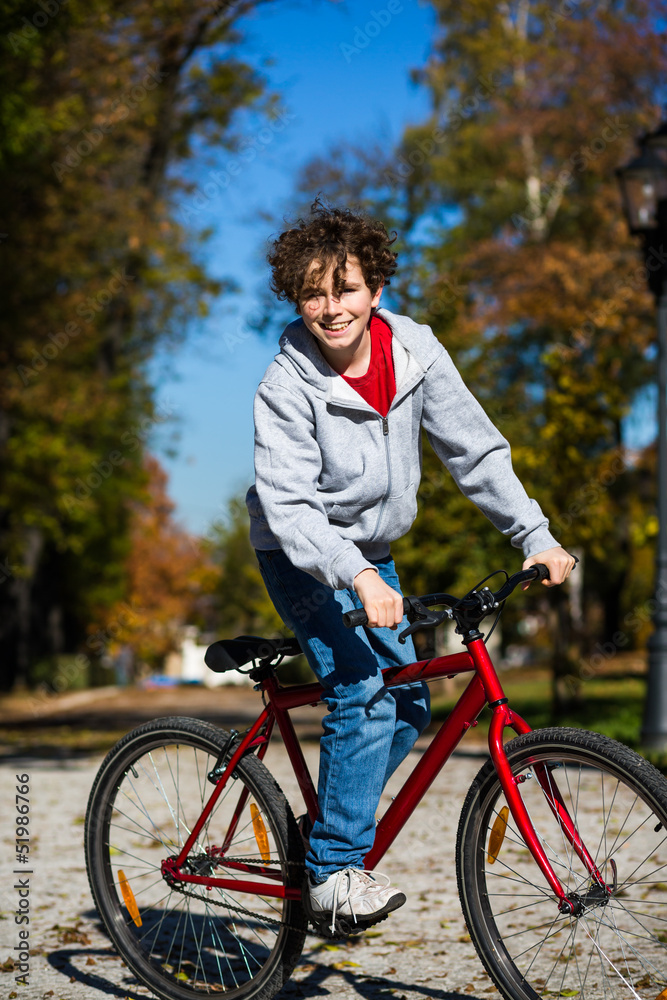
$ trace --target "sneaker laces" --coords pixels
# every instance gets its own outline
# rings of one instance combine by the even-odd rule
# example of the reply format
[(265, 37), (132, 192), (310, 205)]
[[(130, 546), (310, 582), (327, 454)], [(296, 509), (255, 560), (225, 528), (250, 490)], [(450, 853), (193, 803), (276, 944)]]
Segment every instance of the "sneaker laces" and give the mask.
[[(332, 934), (335, 933), (336, 914), (339, 906), (349, 901), (351, 914), (355, 924), (357, 920), (352, 901), (350, 899), (353, 888), (353, 881), (355, 877), (360, 881), (365, 882), (371, 886), (380, 879), (384, 880), (387, 887), (390, 883), (390, 878), (381, 873), (352, 868), (346, 868), (336, 873), (333, 892), (332, 917), (330, 928)], [(341, 894), (341, 888), (344, 877), (347, 879), (347, 888)]]

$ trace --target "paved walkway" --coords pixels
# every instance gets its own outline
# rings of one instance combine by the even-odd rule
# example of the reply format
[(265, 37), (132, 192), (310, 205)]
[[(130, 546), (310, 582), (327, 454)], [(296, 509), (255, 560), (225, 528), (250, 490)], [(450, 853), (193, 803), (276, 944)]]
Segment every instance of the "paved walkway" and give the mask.
[[(83, 822), (89, 790), (103, 754), (92, 757), (56, 759), (33, 755), (0, 757), (0, 969), (0, 997), (21, 1000), (94, 1000), (151, 996), (121, 963), (101, 929), (90, 897), (83, 860)], [(406, 894), (409, 902), (375, 930), (347, 944), (331, 945), (309, 935), (300, 965), (281, 997), (392, 998), (410, 1000), (454, 1000), (465, 995), (481, 998), (497, 994), (481, 967), (465, 930), (456, 891), (453, 856), (456, 828), (465, 791), (481, 763), (480, 757), (461, 754), (452, 759), (385, 858), (381, 867)], [(15, 863), (14, 832), (16, 775), (29, 774), (31, 850), (29, 867)], [(18, 931), (28, 928), (30, 936), (30, 973), (28, 985), (16, 985), (11, 960), (21, 942)], [(294, 780), (279, 747), (272, 747), (266, 761), (297, 810)], [(30, 925), (16, 925), (14, 915), (20, 903), (19, 880), (30, 890)], [(412, 767), (424, 744), (422, 740), (387, 789), (386, 801)], [(317, 771), (317, 744), (306, 743), (306, 757), (313, 773)], [(312, 719), (303, 719), (304, 728), (311, 729)], [(105, 695), (107, 708), (113, 695)]]

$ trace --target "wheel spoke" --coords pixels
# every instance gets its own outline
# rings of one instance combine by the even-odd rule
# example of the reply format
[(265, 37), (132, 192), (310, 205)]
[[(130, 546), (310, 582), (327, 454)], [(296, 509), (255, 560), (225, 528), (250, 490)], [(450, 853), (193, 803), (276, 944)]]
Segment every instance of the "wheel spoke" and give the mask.
[[(207, 777), (225, 746), (225, 734), (196, 720), (178, 720), (168, 737), (161, 737), (152, 723), (138, 729), (141, 739), (109, 754), (91, 794), (86, 835), (86, 847), (94, 897), (112, 939), (130, 968), (147, 985), (181, 1000), (201, 998), (230, 990), (240, 998), (278, 989), (298, 959), (305, 935), (305, 918), (299, 905), (286, 900), (193, 883), (166, 884), (161, 866), (166, 856), (179, 854), (214, 789)], [(187, 859), (185, 871), (213, 878), (226, 859), (207, 855), (207, 846), (221, 843), (236, 810), (236, 828), (226, 851), (227, 856), (262, 859), (254, 832), (250, 804), (262, 818), (272, 862), (282, 864), (282, 872), (300, 879), (299, 869), (289, 868), (287, 823), (295, 824), (286, 802), (261, 762), (251, 757), (239, 763), (233, 780), (222, 790)], [(131, 890), (137, 908), (131, 917), (121, 892), (120, 881)], [(231, 869), (224, 876), (246, 882), (248, 877), (244, 872)], [(301, 839), (293, 825), (289, 842), (301, 847)], [(289, 930), (281, 921), (297, 925)], [(295, 861), (302, 866), (303, 852)]]
[[(464, 913), (474, 943), (495, 983), (505, 996), (521, 1000), (542, 996), (576, 997), (580, 1000), (657, 1000), (667, 985), (667, 878), (660, 880), (667, 867), (667, 781), (637, 755), (606, 738), (581, 731), (556, 729), (524, 735), (508, 744), (508, 758), (524, 805), (540, 843), (565, 891), (580, 909), (569, 917), (558, 912), (555, 894), (542, 884), (543, 876), (515, 826), (510, 823), (500, 847), (489, 862), (487, 845), (494, 820), (507, 804), (491, 762), (485, 765), (471, 789), (462, 812), (457, 863)], [(575, 849), (564, 820), (550, 806), (560, 801), (597, 871), (614, 891), (609, 895), (599, 886)]]

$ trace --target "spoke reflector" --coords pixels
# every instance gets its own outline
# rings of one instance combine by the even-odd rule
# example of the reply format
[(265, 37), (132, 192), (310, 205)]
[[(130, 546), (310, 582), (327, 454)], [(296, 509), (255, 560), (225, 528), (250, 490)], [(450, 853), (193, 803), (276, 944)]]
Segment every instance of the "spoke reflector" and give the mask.
[(142, 927), (142, 921), (133, 891), (130, 886), (127, 878), (122, 870), (118, 870), (118, 878), (120, 887), (126, 906), (135, 925), (138, 927)]
[(505, 836), (509, 811), (508, 806), (503, 806), (500, 810), (492, 827), (489, 838), (487, 859), (489, 864), (493, 864), (496, 860), (500, 851)]
[(656, 999), (657, 1000), (667, 1000), (667, 988), (660, 993)]
[(262, 859), (266, 862), (270, 861), (270, 854), (269, 841), (265, 825), (259, 810), (255, 804), (251, 802), (250, 809), (255, 837)]

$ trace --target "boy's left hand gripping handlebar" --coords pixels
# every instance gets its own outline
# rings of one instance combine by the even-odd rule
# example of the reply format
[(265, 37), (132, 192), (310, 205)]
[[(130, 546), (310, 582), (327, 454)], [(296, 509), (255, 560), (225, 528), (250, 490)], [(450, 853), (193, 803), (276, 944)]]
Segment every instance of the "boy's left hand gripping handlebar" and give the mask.
[[(353, 628), (369, 623), (365, 609), (356, 609), (352, 611), (343, 613), (342, 618), (344, 626), (348, 628)], [(404, 613), (407, 613), (410, 609), (410, 604), (408, 600), (404, 598), (403, 603)]]
[[(512, 575), (494, 596), (499, 601), (505, 600), (514, 589), (521, 583), (536, 579), (540, 581), (549, 578), (549, 569), (543, 564), (535, 564), (528, 569)], [(367, 614), (364, 609), (355, 609), (355, 610), (343, 613), (341, 617), (346, 628), (353, 628), (368, 624)], [(417, 611), (416, 619), (426, 618), (426, 608), (421, 605), (421, 598), (403, 598), (403, 604), (404, 614)], [(469, 594), (460, 601), (454, 598), (447, 600), (434, 600), (434, 595), (430, 595), (430, 600), (424, 598), (429, 606), (440, 603), (444, 603), (450, 606), (472, 600), (473, 596)], [(445, 598), (449, 595), (440, 595)]]

